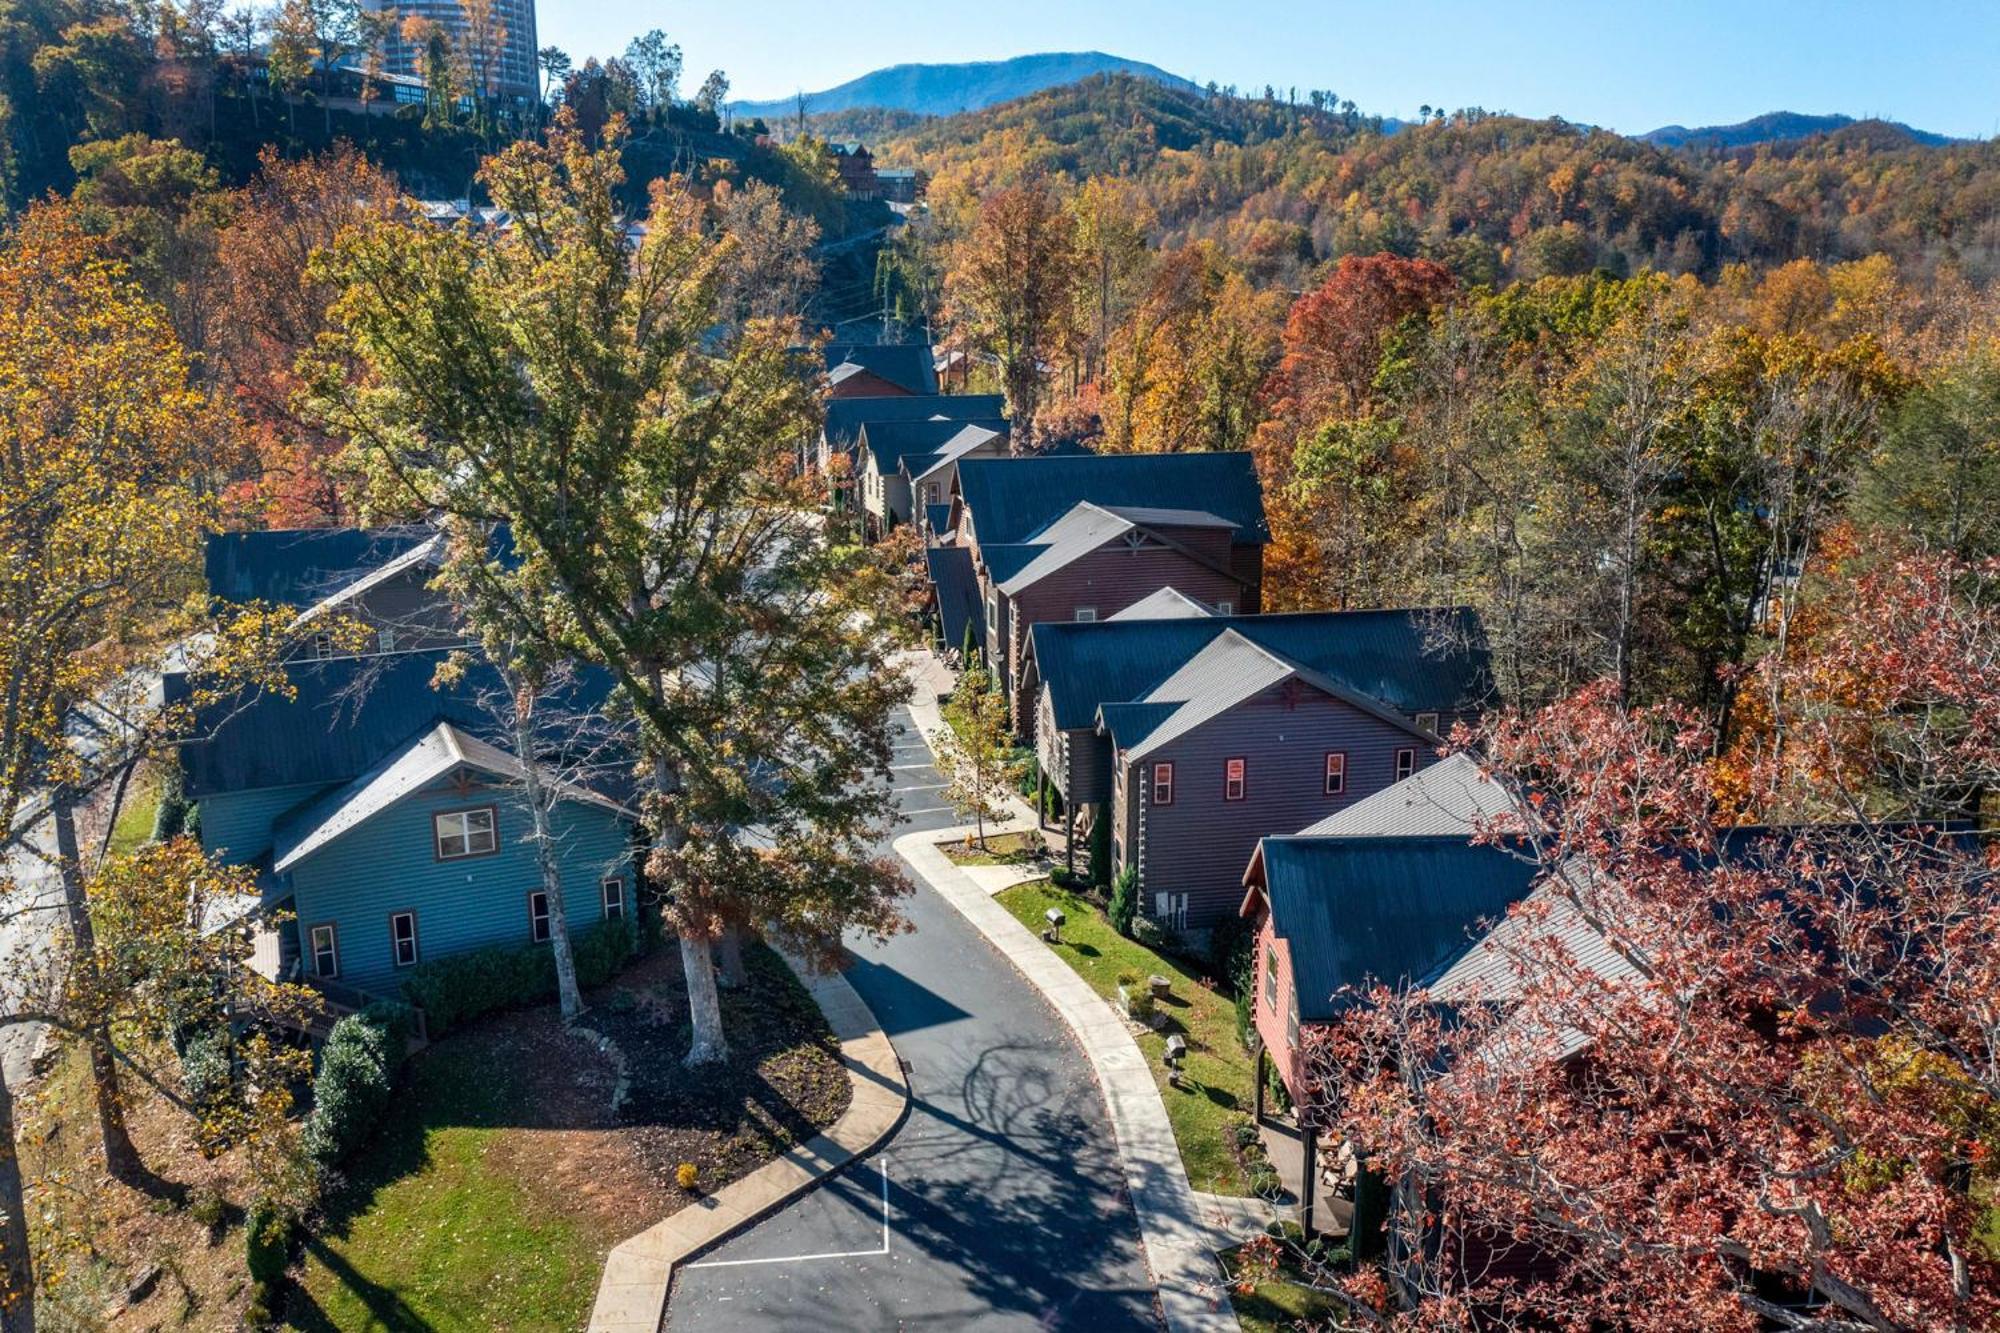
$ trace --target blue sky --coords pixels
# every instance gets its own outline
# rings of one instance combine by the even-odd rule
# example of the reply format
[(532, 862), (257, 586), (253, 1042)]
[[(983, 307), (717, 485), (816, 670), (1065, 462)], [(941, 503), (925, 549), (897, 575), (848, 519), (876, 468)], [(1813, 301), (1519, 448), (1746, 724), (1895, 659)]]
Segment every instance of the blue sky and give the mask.
[(1424, 103), (1567, 117), (1631, 133), (1668, 123), (1723, 124), (1775, 109), (1884, 116), (1943, 133), (1989, 138), (2000, 131), (2000, 5), (1984, 0), (1857, 3), (1845, 0), (1655, 0), (1648, 3), (1434, 0), (1430, 3), (1268, 3), (1117, 0), (720, 0), (685, 6), (643, 6), (608, 0), (540, 0), (540, 38), (577, 56), (616, 54), (635, 32), (658, 25), (684, 47), (691, 86), (713, 67), (728, 72), (734, 96), (764, 98), (827, 87), (883, 65), (999, 58), (1036, 51), (1098, 49), (1143, 60), (1203, 82), (1330, 88), (1372, 113), (1410, 116)]

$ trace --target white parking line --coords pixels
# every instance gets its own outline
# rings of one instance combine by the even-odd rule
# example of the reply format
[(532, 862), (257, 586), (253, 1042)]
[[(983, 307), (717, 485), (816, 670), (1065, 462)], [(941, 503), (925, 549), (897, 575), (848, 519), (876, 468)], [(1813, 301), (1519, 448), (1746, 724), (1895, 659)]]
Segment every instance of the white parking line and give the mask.
[(926, 762), (904, 764), (891, 764), (891, 771), (914, 770), (928, 770), (933, 766)]
[(953, 808), (949, 806), (939, 806), (900, 811), (905, 818), (932, 813), (944, 812)]
[(897, 792), (902, 793), (909, 792), (942, 790), (948, 784), (931, 784), (900, 786), (891, 789)]
[(877, 1162), (881, 1180), (882, 1225), (882, 1242), (878, 1248), (863, 1251), (831, 1252), (792, 1256), (721, 1261), (708, 1261), (685, 1265), (690, 1268), (749, 1266), (856, 1257), (882, 1256), (889, 1254), (890, 1234), (890, 1210), (886, 1169), (886, 1162)]

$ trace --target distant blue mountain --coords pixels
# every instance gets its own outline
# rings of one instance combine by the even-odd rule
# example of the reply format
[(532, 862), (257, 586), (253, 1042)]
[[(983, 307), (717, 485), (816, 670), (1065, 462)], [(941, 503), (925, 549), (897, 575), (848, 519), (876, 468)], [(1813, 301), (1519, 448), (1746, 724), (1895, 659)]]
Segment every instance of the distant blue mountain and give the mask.
[(1910, 143), (1937, 147), (1955, 141), (1950, 138), (1895, 122), (1875, 120), (1860, 121), (1841, 114), (1815, 115), (1781, 111), (1769, 113), (1736, 124), (1693, 128), (1673, 124), (1639, 136), (1641, 140), (1665, 148), (1723, 149), (1796, 140), (1858, 127), (1873, 141), (1902, 137)]
[[(861, 108), (881, 108), (937, 117), (980, 109), (1104, 73), (1127, 73), (1190, 90), (1197, 85), (1153, 65), (1100, 52), (1031, 54), (997, 61), (950, 64), (902, 64), (871, 72), (832, 88), (806, 94), (808, 115), (844, 112)], [(762, 101), (736, 101), (728, 107), (736, 118), (783, 119), (797, 112), (795, 97)]]

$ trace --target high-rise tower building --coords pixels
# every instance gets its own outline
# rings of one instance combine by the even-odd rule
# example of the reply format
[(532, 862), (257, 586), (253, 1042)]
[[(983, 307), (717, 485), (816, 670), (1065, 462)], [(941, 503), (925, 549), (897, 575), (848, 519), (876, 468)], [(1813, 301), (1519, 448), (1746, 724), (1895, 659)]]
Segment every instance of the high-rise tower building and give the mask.
[[(399, 17), (398, 34), (387, 45), (384, 62), (391, 73), (416, 76), (422, 73), (422, 51), (417, 45), (401, 39), (401, 27), (413, 18), (435, 21), (449, 36), (454, 54), (469, 85), (467, 92), (477, 91), (482, 78), (494, 96), (532, 101), (539, 93), (538, 47), (535, 0), (402, 0), (394, 5)], [(383, 0), (364, 0), (370, 10), (384, 8)]]

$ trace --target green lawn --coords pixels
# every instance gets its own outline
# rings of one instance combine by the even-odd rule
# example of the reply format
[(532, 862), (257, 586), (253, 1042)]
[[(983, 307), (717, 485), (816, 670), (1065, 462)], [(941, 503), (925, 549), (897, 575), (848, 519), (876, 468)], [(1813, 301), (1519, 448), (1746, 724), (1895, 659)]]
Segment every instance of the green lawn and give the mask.
[[(1234, 1007), (1228, 996), (1208, 988), (1190, 967), (1117, 934), (1091, 901), (1040, 880), (1003, 891), (996, 898), (1009, 912), (1039, 934), (1047, 907), (1058, 906), (1067, 917), (1062, 944), (1051, 947), (1100, 994), (1116, 1003), (1118, 975), (1162, 975), (1171, 979), (1173, 996), (1160, 1007), (1170, 1020), (1165, 1030), (1144, 1034), (1138, 1040), (1160, 1088), (1190, 1181), (1196, 1189), (1239, 1196), (1251, 1192), (1230, 1143), (1231, 1126), (1251, 1114), (1254, 1065), (1236, 1035)], [(1182, 1034), (1189, 1046), (1182, 1089), (1169, 1087), (1161, 1060), (1167, 1034)]]
[(483, 1047), (454, 1050), (450, 1038), (414, 1064), (411, 1086), (398, 1097), (401, 1112), (355, 1161), (350, 1187), (333, 1201), (327, 1225), (308, 1242), (299, 1287), (288, 1299), (288, 1326), (305, 1330), (551, 1330), (580, 1328), (588, 1316), (609, 1238), (591, 1236), (575, 1218), (561, 1216), (532, 1194), (517, 1172), (510, 1173), (498, 1148), (504, 1136), (535, 1132), (514, 1128), (513, 1081), (497, 1076)]
[(113, 829), (109, 846), (112, 854), (123, 855), (133, 852), (146, 843), (152, 834), (160, 798), (157, 780), (142, 772), (133, 779), (126, 793)]
[[(1319, 1326), (1332, 1318), (1339, 1308), (1332, 1300), (1308, 1287), (1280, 1280), (1260, 1283), (1247, 1294), (1230, 1287), (1231, 1302), (1244, 1333), (1279, 1333), (1304, 1325)], [(1225, 1274), (1234, 1270), (1235, 1250), (1221, 1252)]]

